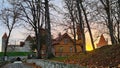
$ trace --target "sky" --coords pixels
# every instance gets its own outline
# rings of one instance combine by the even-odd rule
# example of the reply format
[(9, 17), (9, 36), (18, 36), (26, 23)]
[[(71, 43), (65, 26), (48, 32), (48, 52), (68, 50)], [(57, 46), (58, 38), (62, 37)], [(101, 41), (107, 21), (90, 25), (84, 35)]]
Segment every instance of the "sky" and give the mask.
[[(11, 41), (21, 41), (22, 39), (22, 41), (28, 36), (25, 34), (26, 30), (22, 29), (18, 29), (20, 28), (13, 30), (12, 35), (11, 33), (11, 38), (12, 40)], [(4, 25), (0, 24), (0, 50), (1, 52), (2, 39), (1, 39), (4, 33), (7, 32), (7, 29)], [(4, 2), (3, 4), (3, 1), (1, 0), (0, 1), (0, 10), (4, 7), (10, 6), (6, 3), (5, 3), (7, 1), (4, 0)], [(62, 4), (61, 0), (52, 0), (51, 2), (56, 5), (62, 7), (61, 2)], [(4, 5), (3, 6), (4, 3), (6, 4)], [(1, 20), (0, 22), (1, 24)], [(19, 44), (18, 42), (17, 44)], [(13, 39), (14, 39), (15, 40), (13, 40)]]
[[(23, 40), (22, 41), (28, 36), (25, 34), (26, 30), (22, 29), (18, 29), (20, 28), (13, 30), (11, 37), (13, 39), (15, 39), (13, 40), (18, 42), (19, 41)], [(7, 32), (7, 29), (4, 27), (5, 26), (0, 24), (0, 48), (1, 46), (1, 42), (2, 40), (1, 39), (4, 33)], [(88, 33), (86, 33), (87, 47), (86, 45), (87, 49), (87, 50), (91, 50), (92, 48), (90, 38)], [(63, 9), (62, 6), (63, 3), (62, 0), (51, 0), (51, 2), (57, 6), (58, 6), (62, 9)], [(1, 9), (3, 6), (0, 6), (0, 10)], [(9, 6), (7, 4), (5, 5), (4, 6)], [(59, 32), (62, 28), (57, 31)], [(1, 0), (0, 0), (0, 4), (1, 2), (2, 3)], [(95, 42), (95, 43), (96, 44), (98, 41)], [(55, 35), (54, 33), (56, 32), (52, 33)], [(1, 52), (1, 47), (0, 50)], [(0, 20), (0, 22), (1, 22), (1, 21)], [(17, 43), (17, 44), (18, 44), (19, 43)], [(2, 5), (2, 4), (1, 4), (1, 5)]]

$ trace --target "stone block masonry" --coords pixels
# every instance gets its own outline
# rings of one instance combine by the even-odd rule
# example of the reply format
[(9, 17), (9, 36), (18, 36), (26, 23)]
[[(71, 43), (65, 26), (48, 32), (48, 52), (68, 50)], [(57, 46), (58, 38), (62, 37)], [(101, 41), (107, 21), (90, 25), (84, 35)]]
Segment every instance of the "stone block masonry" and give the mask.
[(47, 60), (39, 59), (30, 59), (25, 62), (29, 63), (33, 63), (37, 66), (39, 66), (43, 68), (86, 68), (84, 67), (80, 67), (79, 65), (67, 64), (66, 64), (62, 62), (51, 61)]

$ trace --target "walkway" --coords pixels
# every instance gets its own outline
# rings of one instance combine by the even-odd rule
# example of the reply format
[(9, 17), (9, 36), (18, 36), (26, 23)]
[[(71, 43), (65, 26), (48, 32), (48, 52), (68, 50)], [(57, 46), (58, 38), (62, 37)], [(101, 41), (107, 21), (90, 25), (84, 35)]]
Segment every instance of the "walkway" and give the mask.
[(30, 65), (22, 63), (10, 63), (8, 64), (7, 64), (4, 66), (0, 68), (35, 68), (31, 65)]

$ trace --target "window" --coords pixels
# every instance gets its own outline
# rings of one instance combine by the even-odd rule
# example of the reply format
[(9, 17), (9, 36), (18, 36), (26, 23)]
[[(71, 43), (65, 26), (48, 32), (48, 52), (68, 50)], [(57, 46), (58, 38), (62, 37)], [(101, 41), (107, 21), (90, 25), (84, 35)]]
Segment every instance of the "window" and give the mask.
[(70, 52), (73, 52), (73, 48), (74, 47), (70, 46)]
[(67, 44), (68, 43), (68, 39), (66, 37), (64, 40), (64, 44)]
[(62, 54), (63, 50), (63, 46), (60, 46), (59, 49), (59, 56), (62, 56), (63, 52)]
[(59, 52), (63, 52), (63, 46), (62, 45), (59, 49)]

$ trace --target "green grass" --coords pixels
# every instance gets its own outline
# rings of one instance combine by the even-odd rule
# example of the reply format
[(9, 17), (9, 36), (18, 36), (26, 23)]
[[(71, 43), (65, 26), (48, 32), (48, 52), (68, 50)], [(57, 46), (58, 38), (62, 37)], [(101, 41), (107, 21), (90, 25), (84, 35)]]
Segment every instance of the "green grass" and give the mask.
[[(28, 56), (26, 55), (31, 54), (31, 52), (7, 52), (7, 56)], [(4, 53), (2, 52), (0, 52), (0, 57), (4, 55)]]

